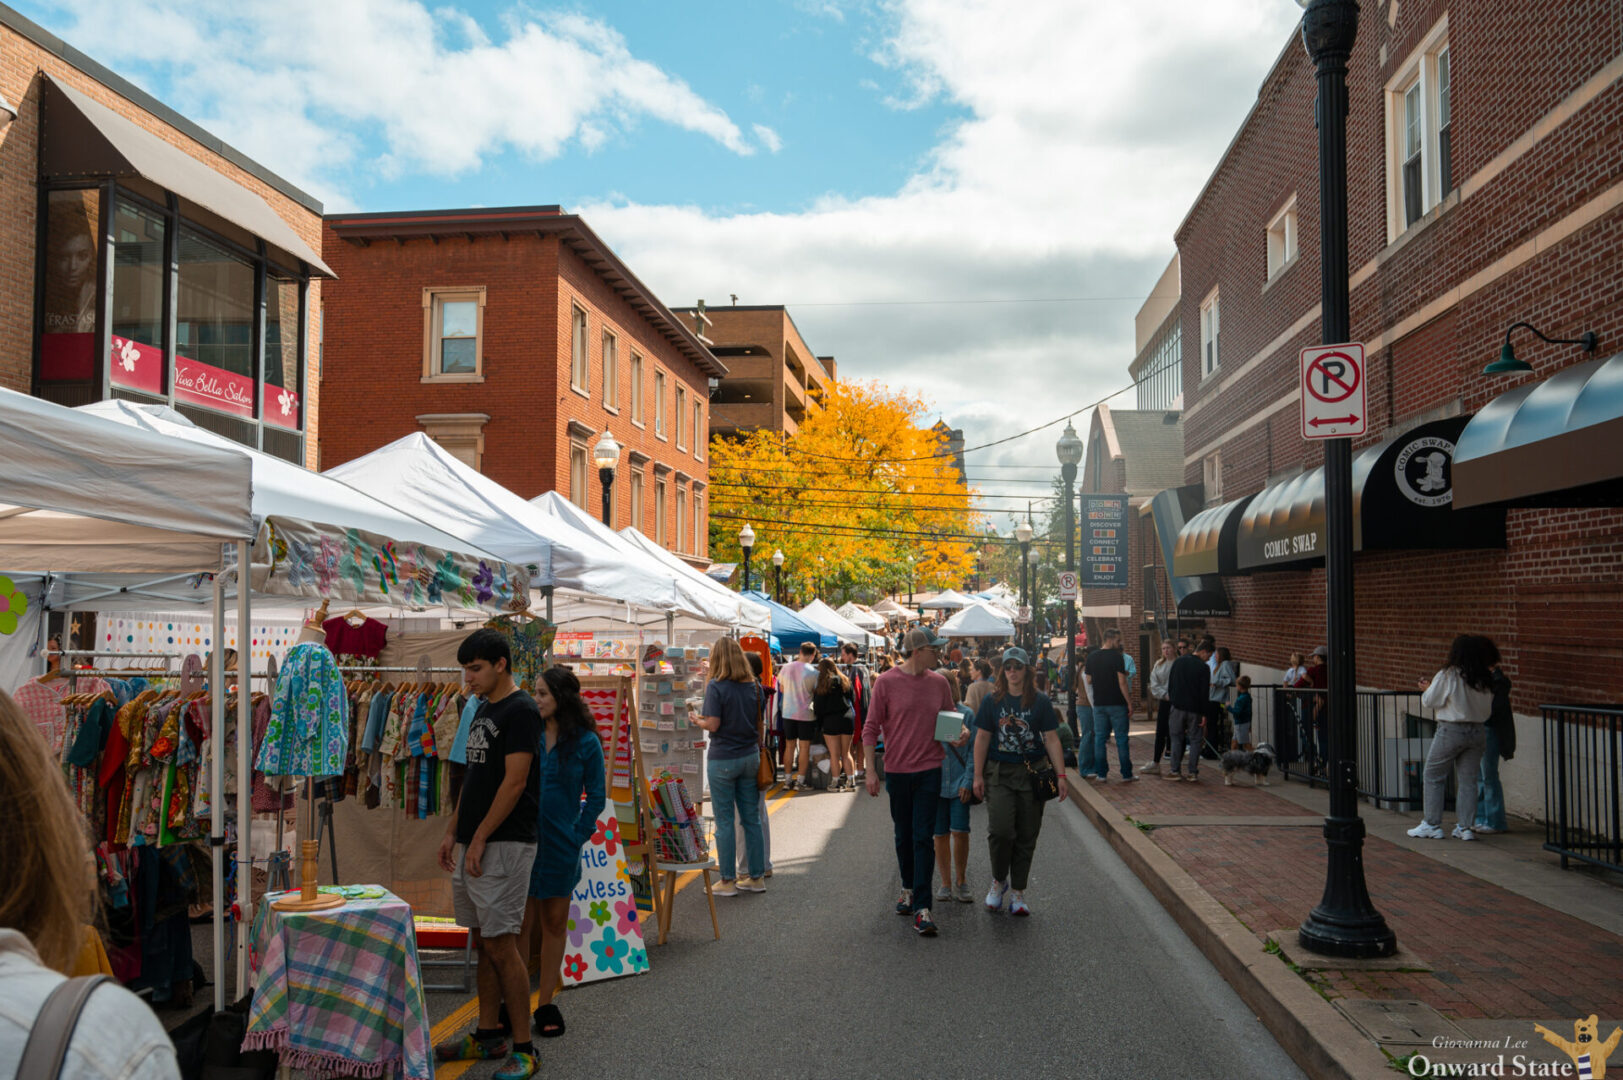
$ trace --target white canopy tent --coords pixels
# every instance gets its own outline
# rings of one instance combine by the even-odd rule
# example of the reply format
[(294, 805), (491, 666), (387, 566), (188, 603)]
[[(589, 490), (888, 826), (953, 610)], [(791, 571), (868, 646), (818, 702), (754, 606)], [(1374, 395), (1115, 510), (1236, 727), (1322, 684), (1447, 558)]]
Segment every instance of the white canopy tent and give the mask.
[(882, 646), (885, 640), (882, 635), (872, 633), (852, 623), (819, 598), (815, 599), (799, 610), (800, 616), (813, 624), (831, 632), (843, 643), (850, 643), (862, 648)]
[(884, 618), (854, 602), (848, 602), (837, 609), (837, 613), (853, 624), (866, 630), (882, 632), (886, 629), (888, 624)]
[(872, 609), (875, 613), (890, 619), (910, 617), (915, 613), (903, 607), (894, 600), (888, 597), (873, 605)]
[(771, 611), (766, 607), (728, 589), (719, 582), (694, 568), (635, 528), (629, 526), (619, 531), (620, 536), (650, 557), (667, 566), (684, 581), (714, 597), (714, 602), (725, 605), (736, 605), (738, 613), (734, 624), (738, 629), (764, 635), (770, 633)]
[(929, 600), (918, 604), (919, 608), (926, 610), (957, 610), (962, 609), (976, 602), (971, 598), (954, 590), (949, 589), (938, 594)]
[(983, 603), (977, 602), (960, 610), (946, 621), (938, 630), (941, 635), (948, 638), (1011, 637), (1015, 634), (1014, 623)]

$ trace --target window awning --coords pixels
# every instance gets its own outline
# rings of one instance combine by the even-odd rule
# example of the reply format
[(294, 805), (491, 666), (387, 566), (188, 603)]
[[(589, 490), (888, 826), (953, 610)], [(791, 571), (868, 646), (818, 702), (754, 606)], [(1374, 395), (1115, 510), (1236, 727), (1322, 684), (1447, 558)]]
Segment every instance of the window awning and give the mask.
[(1232, 574), (1238, 570), (1235, 560), (1235, 535), (1242, 515), (1253, 497), (1247, 496), (1202, 511), (1190, 519), (1177, 534), (1172, 563), (1173, 574), (1180, 577), (1197, 577), (1203, 575)]
[(337, 277), (314, 250), (259, 195), (79, 91), (45, 76), (43, 80), (43, 135), (40, 152), (41, 176), (53, 180), (141, 177), (265, 240), (273, 249), (272, 258), (291, 266), (304, 261), (315, 274)]
[(1455, 506), (1578, 507), (1623, 506), (1623, 352), (1606, 359), (1586, 361), (1569, 367), (1544, 380), (1520, 386), (1494, 399), (1475, 415), (1459, 437), (1454, 466)]
[[(1199, 507), (1201, 488), (1198, 484), (1160, 491), (1151, 499), (1151, 511), (1165, 566), (1174, 568), (1178, 543), (1188, 514)], [(1173, 603), (1179, 615), (1185, 617), (1215, 617), (1232, 615), (1232, 607), (1217, 574), (1184, 575), (1168, 572)]]
[[(1503, 548), (1506, 539), (1503, 511), (1455, 508), (1452, 468), (1457, 442), (1467, 423), (1466, 416), (1428, 422), (1358, 453), (1352, 464), (1354, 550), (1375, 550)], [(1243, 512), (1235, 536), (1235, 562), (1240, 573), (1272, 569), (1302, 570), (1322, 562), (1326, 551), (1324, 474), (1322, 466), (1262, 490)]]

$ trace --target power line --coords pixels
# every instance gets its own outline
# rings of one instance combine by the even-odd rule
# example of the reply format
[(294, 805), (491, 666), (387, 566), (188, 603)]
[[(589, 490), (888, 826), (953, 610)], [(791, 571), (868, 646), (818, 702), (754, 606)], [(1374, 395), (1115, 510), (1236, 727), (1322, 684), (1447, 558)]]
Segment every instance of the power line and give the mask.
[(960, 300), (938, 299), (807, 302), (788, 303), (784, 306), (796, 308), (817, 307), (886, 306), (926, 306), (945, 305), (958, 306), (981, 305), (1077, 303), (1121, 302), (1141, 301), (1160, 297), (1158, 293), (1146, 296), (1102, 296), (1003, 298), (979, 298)]
[[(986, 542), (989, 538), (986, 534), (938, 532), (874, 528), (850, 525), (826, 525), (788, 520), (741, 516), (711, 512), (709, 520), (746, 521), (752, 524), (787, 526), (781, 531), (787, 534), (812, 535), (828, 535), (832, 530), (837, 535), (854, 537), (921, 538), (949, 542), (977, 544)], [(1030, 543), (1061, 546), (1064, 542), (1059, 539), (1039, 539), (1035, 536)], [(995, 539), (1006, 541), (1006, 538), (996, 537)]]

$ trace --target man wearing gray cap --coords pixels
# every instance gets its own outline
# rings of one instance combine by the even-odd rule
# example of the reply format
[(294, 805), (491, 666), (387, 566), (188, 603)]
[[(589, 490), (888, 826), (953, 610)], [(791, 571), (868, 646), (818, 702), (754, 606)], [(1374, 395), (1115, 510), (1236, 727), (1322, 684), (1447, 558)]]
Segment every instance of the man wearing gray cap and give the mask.
[[(905, 662), (876, 678), (862, 739), (870, 762), (874, 747), (883, 741), (885, 776), (895, 834), (896, 851), (903, 889), (895, 908), (898, 915), (913, 915), (915, 930), (924, 937), (938, 933), (929, 908), (934, 873), (934, 827), (940, 793), (942, 750), (935, 738), (937, 713), (955, 710), (951, 689), (945, 677), (934, 670), (945, 642), (923, 626), (909, 630), (902, 641)], [(880, 790), (877, 772), (870, 769), (865, 780), (868, 793), (876, 798)]]

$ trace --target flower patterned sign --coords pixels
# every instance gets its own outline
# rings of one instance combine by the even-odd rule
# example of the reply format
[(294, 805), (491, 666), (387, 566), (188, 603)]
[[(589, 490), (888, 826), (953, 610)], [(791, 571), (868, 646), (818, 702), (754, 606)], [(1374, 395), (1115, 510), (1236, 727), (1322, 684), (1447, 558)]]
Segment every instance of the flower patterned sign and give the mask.
[(21, 617), (26, 611), (28, 604), (26, 595), (16, 588), (12, 580), (4, 576), (0, 576), (0, 635), (10, 635), (16, 631)]
[(619, 824), (611, 804), (600, 819), (595, 833), (581, 851), (582, 877), (573, 893), (566, 929), (567, 938), (563, 972), (566, 987), (620, 976), (646, 973), (650, 967), (643, 935), (642, 917), (630, 886), (624, 850), (619, 834)]

